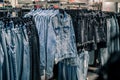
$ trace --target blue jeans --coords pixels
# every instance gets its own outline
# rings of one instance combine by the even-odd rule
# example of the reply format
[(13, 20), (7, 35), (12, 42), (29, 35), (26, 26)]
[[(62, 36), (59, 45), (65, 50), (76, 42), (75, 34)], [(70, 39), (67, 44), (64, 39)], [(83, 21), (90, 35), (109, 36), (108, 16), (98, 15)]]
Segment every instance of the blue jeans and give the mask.
[[(3, 62), (4, 62), (4, 52), (3, 52), (3, 49), (1, 44), (1, 41), (0, 41), (0, 80), (2, 80), (2, 67), (3, 67)], [(1, 40), (1, 39), (0, 39)]]
[(77, 74), (77, 66), (73, 66), (69, 64), (67, 64), (63, 62), (59, 62), (58, 65), (59, 66), (58, 71), (58, 80), (79, 80)]
[(29, 44), (27, 32), (25, 27), (23, 27), (22, 33), (23, 39), (23, 43), (24, 47), (22, 48), (24, 48), (23, 55), (23, 61), (22, 64), (23, 62), (22, 66), (23, 64), (23, 68), (22, 72), (23, 70), (21, 80), (30, 80), (30, 55)]
[(5, 37), (6, 33), (4, 29), (0, 30), (0, 36), (1, 44), (4, 54), (4, 59), (2, 69), (2, 80), (10, 80), (10, 75), (9, 62), (7, 51), (6, 38)]
[(77, 71), (77, 76), (81, 77), (78, 79), (81, 80), (86, 80), (87, 76), (88, 66), (89, 60), (89, 56), (88, 51), (83, 51), (81, 52), (80, 52), (78, 56), (78, 61), (77, 59), (78, 63), (77, 61), (78, 66)]
[(110, 53), (114, 53), (116, 51), (120, 51), (120, 45), (119, 44), (120, 42), (118, 34), (119, 36), (119, 26), (115, 16), (113, 16), (113, 17), (107, 20), (107, 23), (108, 27), (107, 25), (108, 30), (107, 31), (108, 35), (107, 39), (108, 43), (107, 42), (108, 46), (108, 52)]
[(108, 52), (108, 48), (101, 48), (100, 50), (100, 54), (99, 52), (100, 56), (101, 60), (100, 58), (101, 61), (101, 64), (104, 65), (107, 61), (110, 55)]
[(93, 65), (94, 63), (94, 58), (95, 54), (94, 56), (95, 51), (93, 50), (88, 52), (89, 54), (89, 65)]
[(16, 64), (13, 65), (16, 65), (16, 70), (17, 68), (16, 72), (17, 73), (13, 75), (16, 75), (17, 79), (18, 80), (29, 80), (30, 76), (30, 58), (29, 45), (27, 32), (25, 27), (21, 27), (23, 28), (16, 28), (11, 32), (14, 32), (14, 36), (16, 36), (16, 38), (14, 42), (15, 42), (15, 46), (16, 60)]
[(71, 58), (63, 60), (58, 63), (58, 80), (86, 80), (87, 76), (88, 67), (89, 59), (89, 55), (87, 51), (83, 51), (78, 54), (78, 57), (74, 58)]
[(17, 28), (12, 28), (8, 27), (4, 29), (0, 29), (0, 80), (29, 80), (30, 76), (30, 64), (29, 45), (27, 33), (25, 28), (24, 27), (23, 31), (21, 27)]

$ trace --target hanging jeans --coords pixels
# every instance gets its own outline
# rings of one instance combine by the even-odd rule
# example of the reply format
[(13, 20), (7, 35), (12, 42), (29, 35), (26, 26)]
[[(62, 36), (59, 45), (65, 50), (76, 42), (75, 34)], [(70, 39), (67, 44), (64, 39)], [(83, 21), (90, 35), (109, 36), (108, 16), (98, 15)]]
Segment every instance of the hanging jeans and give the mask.
[(58, 63), (58, 80), (79, 80), (79, 76), (77, 76), (77, 66), (76, 65), (68, 64), (67, 65), (67, 60), (64, 61), (64, 60)]
[[(29, 45), (27, 35), (23, 35), (27, 33), (26, 30), (26, 28), (23, 29), (23, 27), (14, 28), (12, 27), (13, 25), (11, 26), (7, 26), (3, 29), (0, 29), (0, 58), (1, 56), (0, 61), (0, 80), (29, 80), (30, 76), (30, 64)], [(3, 55), (4, 52), (4, 57)]]
[(5, 35), (5, 30), (1, 29), (0, 32), (0, 36), (1, 44), (4, 54), (4, 56), (2, 68), (2, 79), (0, 80), (10, 80), (10, 74), (9, 71), (10, 73), (9, 69), (10, 71), (9, 66), (9, 62), (8, 58), (7, 49), (6, 43), (5, 40), (6, 42)]
[(95, 51), (93, 50), (88, 52), (89, 54), (89, 65), (93, 65), (94, 63), (94, 57), (95, 59), (94, 55), (95, 57)]
[(77, 71), (77, 76), (81, 77), (77, 80), (86, 80), (87, 76), (88, 66), (89, 60), (89, 56), (88, 51), (83, 51), (79, 53), (78, 56), (78, 64), (77, 62), (78, 66)]
[(4, 58), (4, 55), (3, 50), (1, 44), (1, 40), (0, 43), (0, 80), (2, 80), (2, 70)]
[(100, 54), (101, 65), (104, 65), (107, 61), (109, 57), (110, 56), (108, 52), (108, 48), (102, 48), (100, 49), (98, 54)]
[(86, 80), (87, 76), (88, 67), (89, 59), (89, 55), (87, 51), (83, 51), (85, 52), (80, 52), (78, 56), (79, 57), (77, 57), (73, 59), (72, 58), (70, 59), (64, 60), (58, 63), (58, 80)]
[(40, 65), (39, 62), (40, 64), (40, 59), (39, 50), (40, 52), (39, 47), (39, 39), (36, 27), (35, 28), (34, 22), (30, 21), (28, 22), (27, 22), (25, 27), (27, 28), (27, 33), (29, 41), (30, 51), (30, 80), (40, 80)]

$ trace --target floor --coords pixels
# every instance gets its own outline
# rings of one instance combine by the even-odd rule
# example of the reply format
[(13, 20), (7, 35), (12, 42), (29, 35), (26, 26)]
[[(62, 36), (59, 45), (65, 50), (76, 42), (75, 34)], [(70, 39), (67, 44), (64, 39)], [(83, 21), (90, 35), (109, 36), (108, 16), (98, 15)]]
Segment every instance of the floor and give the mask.
[(93, 67), (89, 67), (87, 80), (95, 80), (97, 77), (98, 75), (94, 72), (96, 72), (97, 68)]
[(88, 75), (87, 80), (95, 80), (98, 75), (94, 74), (96, 73), (88, 72)]

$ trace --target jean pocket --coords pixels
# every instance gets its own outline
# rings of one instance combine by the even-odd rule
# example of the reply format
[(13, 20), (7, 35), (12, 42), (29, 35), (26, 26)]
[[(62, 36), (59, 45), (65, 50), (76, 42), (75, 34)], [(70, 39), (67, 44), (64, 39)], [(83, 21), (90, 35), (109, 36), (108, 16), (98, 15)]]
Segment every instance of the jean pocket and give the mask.
[(64, 33), (69, 33), (70, 29), (70, 27), (68, 26), (64, 26), (63, 29)]
[(57, 36), (60, 35), (60, 27), (56, 27), (58, 28), (55, 28), (55, 33)]

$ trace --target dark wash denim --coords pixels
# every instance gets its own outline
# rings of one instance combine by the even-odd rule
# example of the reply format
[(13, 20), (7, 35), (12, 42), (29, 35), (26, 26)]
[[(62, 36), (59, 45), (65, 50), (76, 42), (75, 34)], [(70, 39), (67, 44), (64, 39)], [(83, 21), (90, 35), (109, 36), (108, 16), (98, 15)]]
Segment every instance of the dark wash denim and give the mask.
[[(89, 51), (94, 50), (96, 50), (99, 42), (99, 44), (102, 44), (104, 42), (105, 45), (107, 40), (106, 37), (107, 37), (106, 34), (107, 36), (106, 31), (107, 33), (106, 27), (106, 23), (104, 23), (106, 19), (105, 20), (104, 16), (105, 15), (101, 16), (102, 13), (98, 11), (97, 12), (95, 11), (87, 10), (89, 11), (85, 10), (66, 10), (68, 14), (70, 14), (72, 18), (73, 23), (75, 32), (76, 40), (78, 50), (83, 48), (83, 47), (87, 50)], [(102, 47), (104, 47), (104, 45), (99, 46)]]
[(39, 65), (40, 61), (40, 57), (39, 50), (40, 52), (39, 47), (39, 39), (36, 27), (35, 28), (35, 23), (33, 21), (29, 21), (27, 22), (25, 27), (27, 28), (27, 34), (29, 39), (30, 51), (30, 80), (40, 80), (40, 63)]

